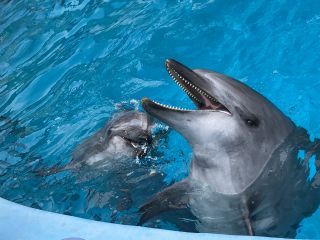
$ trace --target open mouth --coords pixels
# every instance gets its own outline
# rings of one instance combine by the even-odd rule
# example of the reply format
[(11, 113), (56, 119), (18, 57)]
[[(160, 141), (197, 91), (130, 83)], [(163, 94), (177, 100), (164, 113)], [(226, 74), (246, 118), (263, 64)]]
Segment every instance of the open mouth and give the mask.
[(148, 101), (152, 102), (155, 107), (159, 108), (163, 108), (178, 111), (215, 111), (224, 112), (230, 114), (230, 111), (221, 103), (213, 96), (208, 93), (203, 89), (199, 87), (196, 83), (197, 82), (201, 81), (201, 77), (193, 71), (180, 63), (174, 60), (168, 59), (165, 64), (166, 64), (166, 68), (169, 74), (172, 78), (186, 93), (193, 102), (197, 108), (197, 110), (181, 108), (182, 107), (176, 107), (162, 104), (151, 100), (145, 99), (142, 101)]

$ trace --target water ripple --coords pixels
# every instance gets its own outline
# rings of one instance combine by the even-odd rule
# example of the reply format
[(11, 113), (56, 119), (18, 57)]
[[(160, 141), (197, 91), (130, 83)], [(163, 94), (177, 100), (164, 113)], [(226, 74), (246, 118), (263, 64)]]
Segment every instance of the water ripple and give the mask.
[[(320, 84), (320, 55), (319, 29), (320, 2), (316, 0), (279, 1), (193, 0), (152, 0), (116, 1), (102, 0), (10, 1), (0, 1), (0, 181), (2, 185), (0, 196), (31, 206), (98, 220), (136, 224), (135, 208), (148, 196), (134, 195), (134, 203), (131, 209), (114, 213), (117, 197), (124, 197), (115, 189), (128, 187), (116, 183), (104, 184), (110, 191), (97, 188), (104, 179), (80, 182), (69, 174), (62, 174), (43, 180), (36, 178), (32, 172), (36, 167), (67, 163), (75, 146), (102, 126), (119, 106), (128, 105), (133, 108), (137, 106), (129, 101), (147, 96), (176, 105), (191, 105), (183, 93), (168, 77), (163, 64), (166, 57), (176, 58), (195, 68), (209, 68), (237, 77), (268, 97), (299, 125), (304, 127), (314, 136), (320, 136), (319, 98)], [(181, 178), (186, 174), (190, 150), (186, 142), (173, 131), (168, 139), (160, 143), (156, 156), (149, 156), (146, 162), (152, 165), (147, 171), (155, 169), (163, 174), (154, 184), (146, 181), (141, 189), (134, 189), (135, 193), (150, 195), (164, 185)], [(308, 237), (308, 228), (320, 218), (317, 212), (301, 229), (299, 237)], [(137, 173), (131, 179), (143, 179), (144, 173)], [(165, 228), (177, 228), (170, 225)], [(72, 187), (65, 182), (73, 183)]]

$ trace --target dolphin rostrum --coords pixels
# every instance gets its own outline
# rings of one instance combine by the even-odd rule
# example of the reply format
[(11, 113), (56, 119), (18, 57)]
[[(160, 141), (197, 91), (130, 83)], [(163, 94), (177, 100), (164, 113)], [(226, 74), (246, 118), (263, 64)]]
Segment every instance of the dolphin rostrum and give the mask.
[[(318, 155), (317, 149), (318, 144), (310, 142), (307, 132), (303, 129), (298, 127), (276, 107), (264, 97), (249, 87), (237, 80), (219, 73), (202, 69), (192, 70), (174, 60), (166, 60), (166, 67), (170, 75), (192, 100), (198, 109), (190, 110), (167, 106), (145, 98), (141, 101), (143, 108), (152, 116), (164, 122), (182, 134), (192, 147), (193, 153), (189, 175), (186, 179), (176, 183), (160, 192), (139, 209), (142, 213), (140, 225), (163, 211), (188, 208), (197, 219), (196, 228), (198, 232), (210, 232), (232, 234), (273, 236), (280, 237), (295, 237), (297, 227), (302, 219), (316, 210), (319, 204), (319, 173), (309, 179), (309, 159), (314, 155)], [(306, 155), (304, 160), (299, 161), (298, 156), (299, 151), (305, 151)]]

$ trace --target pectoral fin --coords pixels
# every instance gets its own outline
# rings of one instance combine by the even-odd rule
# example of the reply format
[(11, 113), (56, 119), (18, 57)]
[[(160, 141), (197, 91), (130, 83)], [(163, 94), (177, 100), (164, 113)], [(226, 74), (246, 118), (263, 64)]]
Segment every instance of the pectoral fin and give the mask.
[(148, 220), (161, 213), (172, 210), (183, 209), (187, 208), (188, 203), (189, 199), (190, 185), (187, 180), (183, 180), (183, 181), (176, 183), (169, 187), (158, 193), (141, 207), (139, 210), (142, 214), (138, 225), (142, 225)]

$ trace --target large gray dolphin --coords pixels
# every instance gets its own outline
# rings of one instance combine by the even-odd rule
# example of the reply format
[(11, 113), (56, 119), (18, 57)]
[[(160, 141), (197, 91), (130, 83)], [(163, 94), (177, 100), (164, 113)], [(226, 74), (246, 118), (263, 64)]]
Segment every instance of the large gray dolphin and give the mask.
[[(205, 70), (192, 70), (174, 60), (166, 60), (166, 67), (170, 75), (187, 94), (196, 106), (197, 110), (188, 110), (164, 105), (148, 99), (142, 99), (142, 106), (148, 113), (166, 123), (179, 132), (187, 139), (193, 150), (193, 157), (191, 163), (189, 177), (165, 189), (150, 200), (140, 209), (142, 213), (141, 224), (158, 214), (168, 210), (189, 208), (198, 220), (196, 226), (197, 230), (201, 232), (212, 232), (232, 234), (273, 236), (282, 237), (291, 237), (295, 235), (298, 224), (305, 216), (315, 211), (319, 204), (318, 174), (308, 182), (309, 167), (308, 162), (316, 150), (307, 133), (304, 129), (299, 128), (276, 107), (264, 97), (246, 85), (232, 78), (216, 72)], [(305, 161), (297, 161), (298, 151), (306, 151)]]

